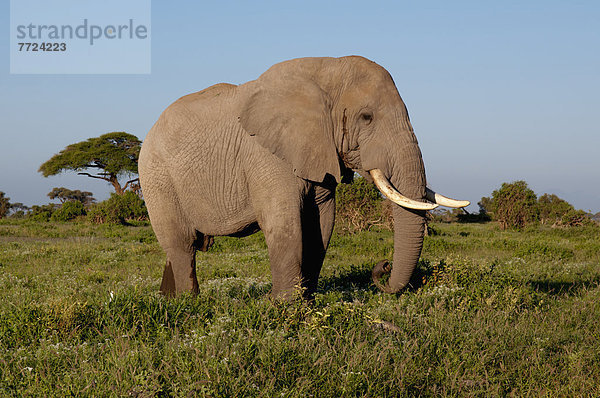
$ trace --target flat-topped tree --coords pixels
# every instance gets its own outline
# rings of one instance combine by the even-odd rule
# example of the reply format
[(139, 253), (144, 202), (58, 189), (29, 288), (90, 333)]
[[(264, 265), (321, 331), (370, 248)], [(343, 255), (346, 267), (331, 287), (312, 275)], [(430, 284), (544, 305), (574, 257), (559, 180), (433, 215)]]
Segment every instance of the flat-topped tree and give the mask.
[[(93, 178), (104, 180), (112, 184), (117, 194), (122, 195), (129, 186), (137, 182), (138, 178), (128, 180), (122, 186), (119, 182), (119, 177), (138, 175), (138, 159), (141, 146), (141, 142), (136, 136), (123, 132), (113, 132), (70, 145), (41, 165), (38, 171), (45, 177), (59, 174), (65, 171), (77, 171), (79, 175), (83, 175)], [(97, 174), (91, 174), (85, 170), (98, 169)]]
[(56, 187), (46, 195), (51, 199), (58, 199), (62, 204), (69, 200), (74, 201), (78, 201), (85, 205), (95, 202), (95, 199), (92, 192), (76, 190), (71, 190), (67, 188), (63, 187)]

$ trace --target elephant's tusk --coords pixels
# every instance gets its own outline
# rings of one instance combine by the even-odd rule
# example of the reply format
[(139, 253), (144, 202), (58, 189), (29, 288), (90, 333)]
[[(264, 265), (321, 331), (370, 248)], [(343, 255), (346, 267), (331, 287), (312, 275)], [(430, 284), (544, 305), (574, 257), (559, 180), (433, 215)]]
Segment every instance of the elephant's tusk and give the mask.
[(380, 191), (389, 199), (395, 203), (405, 208), (419, 210), (431, 210), (437, 208), (439, 204), (421, 202), (410, 199), (404, 196), (393, 187), (380, 169), (371, 169), (369, 172), (374, 181), (375, 184)]
[(437, 193), (430, 189), (426, 187), (426, 199), (432, 202), (442, 206), (453, 208), (462, 208), (470, 205), (470, 201), (462, 200), (457, 200), (449, 198)]

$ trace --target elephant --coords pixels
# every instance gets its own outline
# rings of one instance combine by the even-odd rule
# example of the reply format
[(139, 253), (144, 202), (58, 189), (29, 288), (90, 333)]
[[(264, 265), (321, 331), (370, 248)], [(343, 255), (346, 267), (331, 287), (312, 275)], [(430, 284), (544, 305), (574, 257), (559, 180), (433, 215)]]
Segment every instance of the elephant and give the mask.
[[(325, 57), (298, 58), (275, 64), (255, 80), (239, 85), (221, 83), (179, 98), (162, 113), (144, 140), (139, 157), (139, 176), (152, 227), (167, 257), (160, 292), (170, 297), (185, 292), (198, 292), (199, 287), (196, 275), (196, 250), (208, 250), (214, 236), (246, 236), (262, 229), (268, 250), (274, 297), (288, 299), (299, 289), (305, 297), (313, 297), (333, 229), (335, 216), (335, 187), (357, 171), (393, 202), (394, 240), (393, 262), (380, 262), (372, 272), (376, 285), (386, 292), (399, 292), (407, 285), (420, 256), (423, 243), (426, 212), (440, 205), (458, 208), (467, 206), (470, 202), (450, 199), (428, 188), (420, 149), (411, 125), (406, 107), (389, 72), (374, 62), (358, 55), (337, 58)], [(390, 273), (388, 282), (383, 283), (379, 280), (384, 273)]]

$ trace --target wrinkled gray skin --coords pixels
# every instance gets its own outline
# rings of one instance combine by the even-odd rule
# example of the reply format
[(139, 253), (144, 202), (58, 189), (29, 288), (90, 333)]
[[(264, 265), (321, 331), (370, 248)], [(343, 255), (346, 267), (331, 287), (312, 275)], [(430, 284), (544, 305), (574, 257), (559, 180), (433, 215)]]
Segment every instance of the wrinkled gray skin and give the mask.
[[(355, 170), (370, 180), (368, 170), (380, 168), (398, 191), (412, 199), (424, 201), (426, 178), (420, 150), (405, 106), (389, 73), (382, 67), (364, 58), (354, 56), (340, 58), (302, 58), (276, 64), (257, 79), (241, 85), (219, 84), (181, 98), (167, 108), (150, 131), (143, 144), (139, 160), (139, 176), (154, 232), (168, 256), (160, 291), (168, 295), (198, 290), (195, 268), (195, 250), (207, 250), (214, 235), (244, 236), (262, 229), (268, 248), (273, 284), (273, 296), (288, 298), (300, 283), (309, 297), (314, 292), (334, 224), (335, 210), (335, 185)], [(420, 256), (424, 233), (424, 212), (405, 209), (394, 204), (394, 255), (390, 278), (383, 290), (397, 292), (406, 286)], [(379, 265), (378, 275), (390, 269)]]

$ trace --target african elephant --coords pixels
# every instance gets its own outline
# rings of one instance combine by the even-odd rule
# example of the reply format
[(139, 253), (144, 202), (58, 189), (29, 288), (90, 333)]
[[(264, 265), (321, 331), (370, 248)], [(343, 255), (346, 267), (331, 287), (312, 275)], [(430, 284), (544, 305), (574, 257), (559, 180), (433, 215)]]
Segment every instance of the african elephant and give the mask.
[[(206, 250), (215, 235), (245, 236), (262, 229), (268, 246), (273, 296), (287, 298), (299, 284), (309, 298), (314, 293), (333, 228), (335, 213), (335, 188), (344, 176), (357, 172), (374, 182), (380, 191), (396, 204), (393, 211), (395, 234), (393, 264), (389, 281), (385, 285), (379, 284), (386, 292), (397, 292), (406, 286), (419, 258), (423, 242), (425, 212), (438, 206), (463, 207), (470, 203), (446, 198), (426, 188), (425, 172), (420, 150), (405, 106), (389, 73), (382, 67), (362, 57), (351, 56), (339, 58), (305, 58), (290, 60), (274, 65), (257, 79), (238, 86), (222, 83), (178, 99), (163, 112), (146, 137), (139, 158), (139, 175), (152, 226), (167, 257), (160, 290), (167, 295), (198, 290), (195, 267), (196, 250)], [(374, 271), (375, 278), (390, 270), (389, 265), (379, 265)]]

